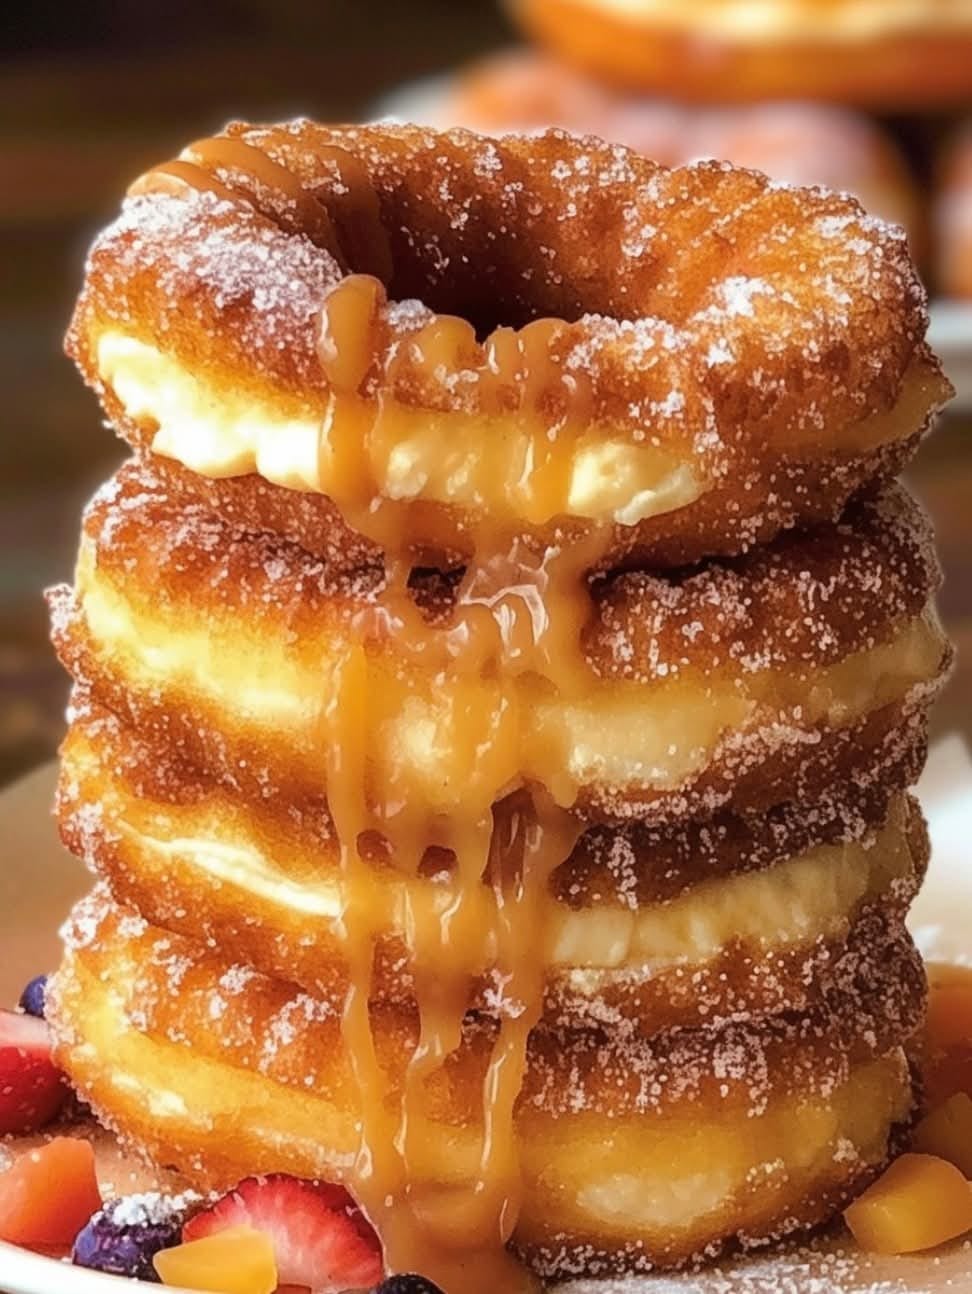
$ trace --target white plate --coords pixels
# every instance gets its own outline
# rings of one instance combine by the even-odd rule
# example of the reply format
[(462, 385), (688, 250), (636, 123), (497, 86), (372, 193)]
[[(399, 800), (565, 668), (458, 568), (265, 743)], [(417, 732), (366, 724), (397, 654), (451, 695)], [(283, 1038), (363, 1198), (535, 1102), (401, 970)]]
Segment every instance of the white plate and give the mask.
[[(929, 339), (932, 348), (940, 358), (956, 390), (956, 398), (951, 406), (952, 410), (972, 410), (972, 302), (937, 300), (932, 303)], [(376, 119), (393, 119), (443, 128), (450, 124), (444, 106), (451, 79), (448, 74), (423, 79), (404, 85), (374, 105), (372, 116)]]
[[(926, 1257), (866, 1260), (844, 1250), (846, 1236), (786, 1252), (745, 1259), (702, 1274), (608, 1282), (582, 1281), (561, 1286), (558, 1294), (876, 1294), (933, 1294), (947, 1290), (972, 1290), (972, 1245), (958, 1244)], [(25, 982), (58, 961), (57, 930), (72, 903), (90, 883), (82, 868), (65, 854), (57, 840), (49, 808), (53, 796), (54, 770), (48, 765), (0, 795), (0, 832), (4, 860), (0, 875), (0, 904), (3, 957), (0, 961), (0, 1003), (15, 1002)], [(913, 926), (927, 950), (940, 957), (972, 959), (972, 871), (967, 862), (967, 843), (972, 827), (972, 763), (957, 738), (936, 748), (921, 789), (932, 828), (934, 859), (926, 886), (915, 908)], [(115, 1277), (101, 1276), (0, 1243), (0, 1289), (6, 1294), (118, 1294), (128, 1288)]]

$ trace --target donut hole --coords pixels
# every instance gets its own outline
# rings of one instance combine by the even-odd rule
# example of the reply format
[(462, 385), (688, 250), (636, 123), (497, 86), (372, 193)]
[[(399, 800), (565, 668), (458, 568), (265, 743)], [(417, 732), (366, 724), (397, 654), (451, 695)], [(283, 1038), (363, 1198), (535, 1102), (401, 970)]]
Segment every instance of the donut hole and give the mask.
[(655, 277), (650, 256), (637, 263), (617, 252), (630, 222), (632, 190), (628, 183), (601, 184), (593, 144), (586, 173), (578, 141), (555, 131), (531, 141), (528, 149), (497, 148), (495, 142), (464, 132), (451, 132), (412, 153), (408, 141), (390, 142), (386, 156), (370, 158), (371, 179), (379, 198), (379, 220), (389, 243), (392, 271), (387, 287), (392, 300), (418, 300), (437, 313), (457, 315), (471, 323), (480, 339), (502, 326), (518, 329), (539, 318), (552, 317), (573, 323), (592, 313), (626, 320), (640, 313), (634, 280)]

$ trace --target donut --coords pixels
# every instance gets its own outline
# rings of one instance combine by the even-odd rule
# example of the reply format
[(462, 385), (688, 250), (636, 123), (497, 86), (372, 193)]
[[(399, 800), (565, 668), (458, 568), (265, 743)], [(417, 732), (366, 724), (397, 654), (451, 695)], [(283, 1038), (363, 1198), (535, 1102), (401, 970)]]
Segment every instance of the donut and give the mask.
[(939, 185), (935, 200), (934, 216), (937, 256), (937, 281), (942, 292), (947, 296), (959, 299), (972, 299), (972, 123), (967, 123), (949, 143), (940, 168)]
[(847, 198), (787, 187), (719, 162), (668, 171), (621, 148), (558, 133), (499, 141), (408, 127), (327, 128), (299, 121), (283, 127), (233, 126), (144, 175), (92, 253), (67, 345), (135, 454), (99, 491), (84, 516), (74, 587), (51, 592), (53, 639), (75, 687), (57, 802), (62, 838), (100, 877), (71, 920), (50, 1006), (60, 1060), (81, 1093), (121, 1136), (208, 1189), (266, 1170), (346, 1182), (381, 1237), (388, 1271), (420, 1273), (449, 1294), (528, 1294), (536, 1278), (674, 1267), (728, 1244), (758, 1242), (825, 1220), (885, 1163), (915, 1107), (910, 1057), (924, 1012), (925, 978), (902, 919), (927, 863), (927, 836), (908, 789), (925, 752), (927, 712), (952, 659), (933, 607), (940, 576), (923, 512), (890, 478), (908, 458), (949, 388), (925, 342), (925, 301), (902, 239)]
[(547, 681), (530, 672), (493, 675), (444, 655), (455, 605), (451, 581), (438, 575), (414, 584), (408, 633), (389, 630), (389, 620), (404, 613), (390, 599), (382, 569), (336, 570), (276, 536), (239, 532), (203, 506), (172, 503), (148, 460), (124, 466), (96, 496), (86, 515), (74, 589), (52, 594), (54, 642), (69, 672), (108, 708), (260, 797), (272, 785), (298, 799), (324, 786), (343, 715), (328, 704), (348, 659), (359, 662), (361, 702), (354, 719), (366, 757), (361, 774), (373, 829), (394, 831), (392, 804), (409, 805), (408, 839), (444, 844), (439, 824), (460, 812), (477, 819), (519, 784), (540, 785), (561, 805), (605, 821), (637, 817), (657, 823), (707, 815), (725, 804), (754, 811), (797, 795), (803, 800), (870, 765), (870, 751), (927, 709), (951, 660), (931, 602), (940, 577), (924, 514), (900, 486), (858, 504), (839, 525), (781, 539), (736, 559), (670, 574), (627, 572), (592, 583), (584, 593), (582, 618), (556, 639), (581, 658), (563, 679), (551, 660)]
[[(524, 1169), (523, 1207), (511, 1244), (543, 1278), (639, 1271), (678, 1265), (736, 1239), (750, 1245), (819, 1223), (865, 1184), (885, 1162), (914, 1107), (908, 1056), (921, 1023), (925, 991), (922, 963), (900, 925), (860, 954), (813, 1015), (674, 1031), (649, 1040), (584, 1031), (533, 1034), (514, 1120)], [(203, 1189), (225, 1188), (252, 1172), (288, 1172), (302, 1177), (344, 1180), (354, 1156), (358, 1093), (336, 1012), (326, 1002), (147, 923), (97, 892), (77, 908), (66, 930), (67, 956), (48, 993), (59, 1062), (108, 1126)], [(491, 1040), (489, 1022), (469, 1016), (457, 1051), (428, 1084), (425, 1124), (415, 1133), (416, 1178), (471, 1192), (477, 1169), (481, 1090)], [(400, 1098), (417, 1027), (407, 1011), (374, 1008), (372, 1025), (390, 1104)]]
[(235, 124), (136, 181), (122, 212), (92, 249), (66, 346), (126, 439), (189, 468), (189, 479), (257, 478), (317, 500), (324, 530), (334, 509), (391, 557), (439, 567), (528, 538), (542, 550), (565, 545), (591, 568), (689, 562), (767, 542), (782, 528), (834, 518), (858, 487), (898, 472), (951, 388), (925, 344), (925, 298), (902, 237), (842, 196), (775, 186), (761, 176), (710, 162), (670, 172), (622, 148), (558, 133), (500, 139), (402, 126), (327, 128), (302, 121), (268, 129)]
[(918, 258), (925, 247), (923, 204), (906, 162), (890, 135), (869, 117), (833, 105), (788, 101), (706, 109), (624, 93), (594, 81), (542, 50), (519, 48), (492, 54), (461, 71), (427, 114), (435, 125), (468, 127), (491, 134), (556, 127), (622, 144), (669, 168), (707, 159), (722, 160), (766, 173), (771, 179), (801, 186), (819, 185), (835, 191), (852, 193), (869, 213), (905, 228), (913, 254)]
[[(881, 764), (870, 788), (844, 789), (837, 801), (781, 805), (755, 820), (724, 813), (712, 821), (652, 830), (641, 823), (588, 827), (567, 859), (552, 873), (535, 934), (544, 941), (545, 1021), (578, 1026), (623, 1018), (627, 1029), (651, 1035), (673, 1027), (808, 1009), (840, 959), (870, 929), (874, 915), (902, 920), (927, 866), (928, 840), (916, 801), (899, 793), (916, 772), (914, 751), (898, 765)], [(157, 925), (212, 947), (223, 948), (270, 977), (289, 979), (339, 1009), (348, 989), (347, 958), (339, 925), (344, 886), (335, 829), (324, 800), (247, 799), (121, 723), (115, 715), (77, 698), (62, 756), (57, 813), (63, 841), (94, 872), (106, 879), (116, 900)], [(376, 1002), (407, 1004), (415, 997), (411, 957), (426, 958), (406, 933), (409, 914), (424, 906), (443, 912), (454, 900), (447, 856), (431, 850), (418, 878), (387, 868), (378, 872), (384, 925), (379, 934), (371, 994)], [(471, 979), (468, 1006), (486, 1015), (511, 1009), (487, 961), (496, 933), (463, 961)], [(517, 810), (516, 796), (495, 809), (500, 831)], [(479, 903), (496, 904), (486, 876)], [(376, 847), (375, 868), (385, 861)]]
[(584, 70), (611, 83), (699, 102), (756, 101), (777, 98), (808, 98), (889, 111), (935, 109), (967, 100), (972, 86), (972, 14), (963, 0), (780, 0), (755, 5), (739, 0), (683, 0), (677, 5), (661, 0), (506, 0), (512, 13), (527, 34)]

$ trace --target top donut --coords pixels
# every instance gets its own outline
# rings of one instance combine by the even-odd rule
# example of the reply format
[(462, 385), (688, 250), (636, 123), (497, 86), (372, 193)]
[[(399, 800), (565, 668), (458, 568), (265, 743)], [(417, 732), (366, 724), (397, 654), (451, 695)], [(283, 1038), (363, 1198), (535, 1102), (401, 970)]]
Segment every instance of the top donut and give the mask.
[(859, 487), (898, 471), (950, 389), (925, 342), (925, 298), (901, 232), (867, 216), (850, 197), (775, 185), (759, 174), (711, 162), (669, 171), (622, 148), (559, 133), (488, 140), (471, 133), (386, 125), (337, 129), (300, 121), (269, 128), (234, 124), (136, 181), (119, 217), (95, 243), (66, 345), (124, 437), (208, 479), (251, 475), (319, 501), (321, 528), (334, 526), (334, 508), (378, 545), (430, 560), (468, 558), (486, 531), (534, 535), (542, 544), (597, 535), (596, 565), (648, 562), (664, 565), (741, 551), (789, 526), (835, 517)]

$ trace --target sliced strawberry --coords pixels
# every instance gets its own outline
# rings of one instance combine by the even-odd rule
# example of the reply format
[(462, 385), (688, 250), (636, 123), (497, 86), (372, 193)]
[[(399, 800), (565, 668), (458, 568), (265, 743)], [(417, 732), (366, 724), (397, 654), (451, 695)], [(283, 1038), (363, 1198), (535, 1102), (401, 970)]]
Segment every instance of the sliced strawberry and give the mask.
[(366, 1289), (380, 1282), (383, 1272), (381, 1247), (377, 1235), (346, 1190), (338, 1186), (305, 1181), (281, 1174), (246, 1179), (209, 1209), (193, 1217), (183, 1229), (183, 1239), (188, 1243), (230, 1228), (249, 1227), (267, 1234), (272, 1238), (279, 1284), (309, 1287), (313, 1294), (332, 1294), (354, 1288)]
[(0, 1134), (19, 1134), (34, 1131), (51, 1121), (63, 1106), (68, 1090), (61, 1074), (53, 1062), (51, 1036), (45, 1021), (30, 1016), (0, 1009)]
[(0, 1175), (0, 1239), (28, 1247), (69, 1248), (79, 1232), (102, 1206), (95, 1170), (94, 1152), (90, 1142), (80, 1139), (57, 1137), (46, 1145), (22, 1154), (7, 1171)]

